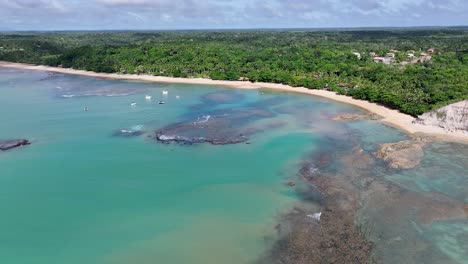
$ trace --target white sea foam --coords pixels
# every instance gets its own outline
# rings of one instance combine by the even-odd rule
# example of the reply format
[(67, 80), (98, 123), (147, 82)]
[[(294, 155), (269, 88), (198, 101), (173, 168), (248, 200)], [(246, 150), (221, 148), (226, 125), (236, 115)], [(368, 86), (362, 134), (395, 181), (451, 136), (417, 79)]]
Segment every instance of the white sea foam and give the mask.
[(164, 141), (173, 140), (177, 138), (174, 136), (173, 136), (162, 135), (158, 137), (159, 140)]
[(144, 126), (142, 125), (134, 125), (136, 126), (132, 126), (131, 129), (133, 131), (141, 131), (142, 130)]
[(197, 119), (198, 120), (194, 122), (195, 124), (199, 124), (208, 122), (211, 117), (210, 115), (203, 115), (202, 117), (198, 117)]
[(307, 217), (314, 219), (312, 220), (320, 221), (320, 218), (322, 213), (320, 212), (318, 213), (316, 213), (307, 215)]

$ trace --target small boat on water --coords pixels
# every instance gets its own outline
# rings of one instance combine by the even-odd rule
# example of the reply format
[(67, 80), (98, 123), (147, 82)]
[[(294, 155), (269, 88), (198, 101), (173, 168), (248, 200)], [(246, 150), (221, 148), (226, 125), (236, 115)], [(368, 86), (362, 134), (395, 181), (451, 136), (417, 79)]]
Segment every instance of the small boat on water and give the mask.
[(180, 96), (178, 95), (177, 94), (176, 99), (180, 99)]
[(132, 106), (136, 106), (136, 102), (132, 102), (130, 105)]
[(159, 101), (158, 104), (165, 104), (165, 102), (163, 101)]
[(152, 100), (152, 96), (148, 95), (147, 96), (146, 94), (145, 99), (149, 101)]
[(162, 93), (164, 95), (168, 95), (168, 91), (167, 90), (163, 90)]

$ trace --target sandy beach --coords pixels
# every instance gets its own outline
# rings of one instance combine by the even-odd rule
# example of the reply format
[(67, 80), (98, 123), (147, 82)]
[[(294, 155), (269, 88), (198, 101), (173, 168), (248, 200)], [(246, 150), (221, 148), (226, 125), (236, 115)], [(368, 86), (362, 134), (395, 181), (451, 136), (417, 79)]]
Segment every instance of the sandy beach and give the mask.
[(412, 122), (415, 118), (411, 116), (378, 104), (352, 98), (348, 96), (339, 95), (334, 92), (322, 90), (314, 90), (302, 87), (294, 87), (281, 84), (256, 82), (255, 83), (240, 81), (227, 81), (198, 78), (178, 78), (158, 76), (142, 75), (131, 74), (99, 73), (88, 71), (44, 66), (5, 62), (0, 61), (0, 67), (28, 70), (36, 70), (75, 75), (121, 80), (130, 80), (154, 82), (165, 83), (191, 84), (210, 85), (222, 86), (241, 89), (267, 89), (305, 94), (327, 98), (336, 101), (353, 105), (367, 110), (383, 117), (381, 121), (387, 124), (401, 129), (411, 134), (418, 133), (422, 133), (437, 137), (443, 140), (468, 142), (468, 135), (460, 131), (456, 132), (449, 132), (439, 127), (414, 124)]

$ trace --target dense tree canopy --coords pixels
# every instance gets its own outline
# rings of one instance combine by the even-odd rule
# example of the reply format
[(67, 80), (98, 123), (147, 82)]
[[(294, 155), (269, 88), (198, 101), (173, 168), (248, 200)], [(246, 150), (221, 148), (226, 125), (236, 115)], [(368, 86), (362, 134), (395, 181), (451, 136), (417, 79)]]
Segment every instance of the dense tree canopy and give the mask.
[[(242, 77), (253, 81), (281, 83), (315, 89), (328, 89), (362, 99), (380, 103), (412, 115), (417, 115), (442, 105), (468, 98), (468, 28), (451, 28), (449, 29), (411, 30), (313, 31), (223, 31), (213, 32), (203, 31), (181, 32), (73, 32), (0, 34), (0, 60), (70, 67), (100, 72), (111, 72), (182, 77), (201, 77), (219, 80), (237, 80)], [(406, 51), (413, 50), (417, 53), (435, 47), (432, 59), (424, 62), (404, 65), (398, 62), (407, 60)], [(384, 55), (391, 50), (398, 50), (395, 64), (387, 65), (374, 63), (369, 51)], [(360, 60), (353, 52), (361, 53)]]

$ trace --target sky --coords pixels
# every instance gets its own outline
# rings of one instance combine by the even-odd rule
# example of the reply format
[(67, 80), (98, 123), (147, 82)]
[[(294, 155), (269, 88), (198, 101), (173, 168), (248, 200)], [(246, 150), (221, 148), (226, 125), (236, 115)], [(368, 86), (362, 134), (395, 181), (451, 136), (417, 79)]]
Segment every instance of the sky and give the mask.
[(155, 29), (232, 29), (255, 28), (324, 28), (347, 27), (384, 27), (468, 25), (468, 0), (271, 0), (267, 1), (251, 0), (70, 0), (66, 1), (56, 0), (0, 0), (0, 30), (113, 30), (132, 29), (136, 30)]

